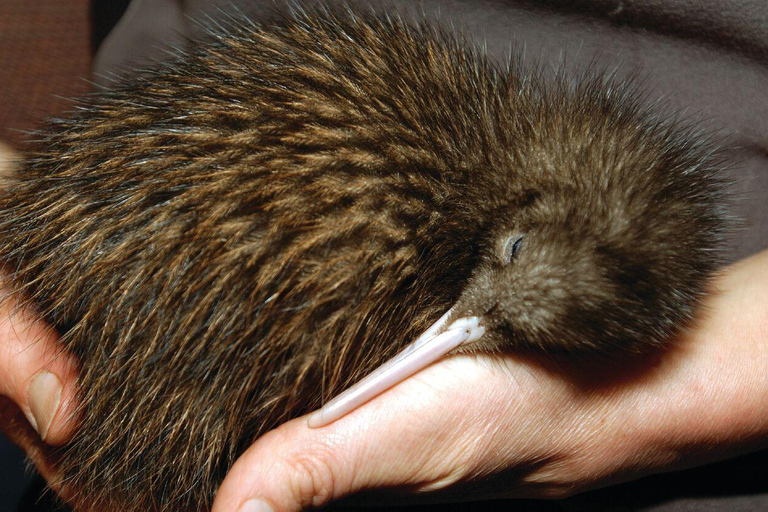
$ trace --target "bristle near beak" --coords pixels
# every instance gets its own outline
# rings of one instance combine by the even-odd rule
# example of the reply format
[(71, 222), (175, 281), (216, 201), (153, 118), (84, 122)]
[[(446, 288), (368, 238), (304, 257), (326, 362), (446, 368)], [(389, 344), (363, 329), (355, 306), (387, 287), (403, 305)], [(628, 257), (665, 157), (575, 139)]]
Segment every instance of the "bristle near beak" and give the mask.
[(485, 333), (485, 327), (480, 326), (480, 319), (476, 317), (461, 318), (453, 322), (446, 329), (445, 324), (451, 314), (450, 310), (395, 357), (385, 363), (359, 382), (336, 397), (310, 416), (307, 426), (314, 428), (325, 426), (339, 419), (383, 392), (435, 362), (460, 345), (475, 341)]

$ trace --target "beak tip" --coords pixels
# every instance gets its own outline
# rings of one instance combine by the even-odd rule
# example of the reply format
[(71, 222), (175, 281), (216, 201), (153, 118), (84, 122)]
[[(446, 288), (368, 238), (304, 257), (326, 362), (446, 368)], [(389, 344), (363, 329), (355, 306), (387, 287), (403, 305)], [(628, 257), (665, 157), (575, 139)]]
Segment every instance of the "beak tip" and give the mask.
[(320, 411), (317, 411), (311, 415), (310, 416), (307, 421), (307, 424), (309, 428), (318, 428), (322, 426), (322, 421)]

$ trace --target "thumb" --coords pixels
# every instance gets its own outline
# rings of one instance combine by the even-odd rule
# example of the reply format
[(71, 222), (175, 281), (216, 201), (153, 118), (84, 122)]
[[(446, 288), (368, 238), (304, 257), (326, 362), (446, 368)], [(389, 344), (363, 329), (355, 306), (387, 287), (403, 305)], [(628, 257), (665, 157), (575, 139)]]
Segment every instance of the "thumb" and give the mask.
[(43, 441), (51, 445), (61, 444), (69, 439), (76, 426), (75, 405), (75, 387), (76, 365), (74, 359), (62, 353), (57, 344), (58, 337), (55, 331), (30, 312), (18, 307), (13, 300), (6, 300), (0, 307), (0, 394), (10, 399), (16, 404)]
[(286, 423), (263, 436), (243, 454), (230, 471), (220, 488), (212, 512), (286, 512), (318, 507), (360, 491), (385, 488), (393, 500), (400, 501), (408, 495), (408, 501), (429, 501), (430, 497), (413, 497), (421, 491), (441, 490), (463, 478), (469, 466), (466, 462), (475, 455), (473, 437), (479, 434), (469, 417), (455, 414), (455, 404), (472, 404), (470, 397), (456, 395), (466, 388), (446, 384), (472, 372), (471, 362), (457, 359), (428, 368), (336, 422), (319, 429), (308, 428), (306, 416)]
[(343, 444), (340, 437), (310, 430), (306, 424), (306, 418), (300, 418), (262, 436), (234, 465), (218, 492), (212, 512), (237, 511), (248, 512), (265, 511), (291, 511), (320, 506), (352, 492), (355, 486), (352, 478), (360, 456), (358, 447), (354, 444)]

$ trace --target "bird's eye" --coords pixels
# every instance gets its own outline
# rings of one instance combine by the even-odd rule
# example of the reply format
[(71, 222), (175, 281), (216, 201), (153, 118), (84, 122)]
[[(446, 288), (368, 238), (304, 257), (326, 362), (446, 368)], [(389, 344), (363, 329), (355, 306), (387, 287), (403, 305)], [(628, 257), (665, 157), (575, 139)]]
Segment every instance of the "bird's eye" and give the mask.
[(505, 243), (503, 249), (503, 255), (502, 255), (504, 263), (507, 264), (511, 263), (515, 258), (521, 248), (524, 236), (520, 235), (513, 235), (508, 238)]

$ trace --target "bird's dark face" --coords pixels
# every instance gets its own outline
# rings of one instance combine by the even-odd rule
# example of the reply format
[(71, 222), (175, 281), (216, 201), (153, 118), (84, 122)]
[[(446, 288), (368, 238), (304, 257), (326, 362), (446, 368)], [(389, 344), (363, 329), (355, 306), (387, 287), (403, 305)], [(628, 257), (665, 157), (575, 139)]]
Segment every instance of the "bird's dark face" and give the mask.
[(478, 267), (452, 312), (449, 322), (458, 318), (477, 316), (488, 332), (474, 344), (465, 344), (461, 350), (498, 351), (508, 349), (529, 349), (533, 351), (614, 354), (618, 352), (638, 352), (649, 344), (659, 344), (690, 307), (691, 298), (686, 296), (686, 279), (693, 278), (691, 264), (686, 258), (692, 234), (677, 226), (680, 219), (661, 219), (650, 204), (633, 204), (625, 190), (603, 190), (602, 194), (574, 186), (540, 193), (521, 207), (500, 213), (488, 231), (482, 264)]

